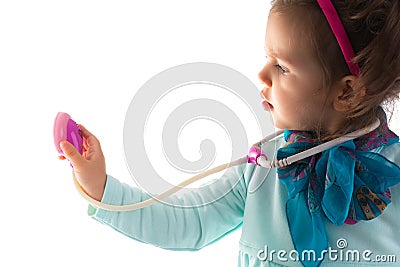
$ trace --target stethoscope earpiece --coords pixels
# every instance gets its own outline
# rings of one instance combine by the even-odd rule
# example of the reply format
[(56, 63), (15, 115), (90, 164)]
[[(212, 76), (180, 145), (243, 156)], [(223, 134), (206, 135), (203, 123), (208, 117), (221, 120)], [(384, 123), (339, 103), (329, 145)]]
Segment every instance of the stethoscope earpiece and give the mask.
[(263, 153), (260, 147), (256, 146), (252, 146), (249, 151), (247, 157), (247, 163), (255, 164), (261, 166), (258, 161), (259, 158), (262, 157), (264, 157), (266, 161), (267, 160), (267, 156)]

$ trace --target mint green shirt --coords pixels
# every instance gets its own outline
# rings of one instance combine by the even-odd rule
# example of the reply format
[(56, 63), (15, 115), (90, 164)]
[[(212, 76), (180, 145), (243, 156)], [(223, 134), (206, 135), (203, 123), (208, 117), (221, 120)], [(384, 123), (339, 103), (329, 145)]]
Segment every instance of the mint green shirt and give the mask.
[[(287, 223), (285, 209), (287, 194), (286, 188), (278, 180), (275, 169), (267, 169), (251, 164), (244, 164), (229, 169), (216, 181), (189, 194), (169, 197), (167, 202), (196, 208), (186, 208), (158, 203), (140, 210), (125, 212), (112, 212), (99, 209), (91, 211), (93, 218), (136, 240), (171, 250), (197, 250), (214, 242), (240, 227), (242, 232), (239, 244), (238, 266), (302, 266), (297, 258), (311, 256), (306, 254), (300, 255), (294, 250)], [(371, 221), (363, 221), (353, 225), (335, 226), (329, 222), (325, 224), (330, 247), (321, 266), (400, 266), (400, 184), (391, 188), (392, 202), (382, 215)], [(102, 202), (118, 205), (135, 203), (150, 198), (147, 194), (138, 189), (122, 183), (108, 175)], [(400, 166), (400, 142), (390, 146), (374, 150)], [(262, 149), (268, 155), (274, 155), (277, 148), (284, 143), (281, 135), (277, 140), (265, 144)], [(201, 206), (202, 199), (209, 199), (225, 191), (229, 192), (214, 202)]]

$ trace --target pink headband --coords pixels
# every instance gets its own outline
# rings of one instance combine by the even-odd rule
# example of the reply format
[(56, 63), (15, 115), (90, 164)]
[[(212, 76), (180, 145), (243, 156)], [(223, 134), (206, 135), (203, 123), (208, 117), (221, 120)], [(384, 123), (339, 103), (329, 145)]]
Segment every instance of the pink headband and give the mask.
[(325, 16), (336, 38), (349, 69), (352, 74), (356, 76), (359, 76), (360, 71), (359, 67), (357, 63), (353, 63), (352, 60), (355, 55), (352, 46), (340, 19), (335, 8), (330, 0), (317, 0), (317, 1)]

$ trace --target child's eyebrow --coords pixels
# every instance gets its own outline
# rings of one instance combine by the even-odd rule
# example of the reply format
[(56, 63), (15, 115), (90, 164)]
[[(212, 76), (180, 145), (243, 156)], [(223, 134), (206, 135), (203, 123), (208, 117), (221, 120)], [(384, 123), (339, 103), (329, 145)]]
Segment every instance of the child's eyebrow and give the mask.
[(289, 64), (293, 64), (293, 58), (292, 60), (289, 56), (285, 55), (287, 53), (280, 52), (269, 48), (265, 46), (264, 45), (264, 49), (266, 56), (269, 55), (274, 56), (272, 57), (277, 58), (289, 63)]

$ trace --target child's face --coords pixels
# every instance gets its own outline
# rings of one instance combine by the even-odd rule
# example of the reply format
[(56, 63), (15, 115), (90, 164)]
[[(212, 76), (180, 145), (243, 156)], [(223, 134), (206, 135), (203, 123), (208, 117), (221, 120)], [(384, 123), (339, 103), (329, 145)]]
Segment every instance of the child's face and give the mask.
[(284, 14), (276, 12), (272, 12), (269, 17), (266, 32), (265, 49), (267, 58), (267, 62), (259, 74), (259, 78), (266, 87), (260, 93), (265, 99), (263, 105), (266, 110), (270, 109), (274, 121), (275, 127), (282, 129), (311, 130), (315, 129), (315, 126), (320, 124), (324, 127), (329, 127), (328, 124), (331, 118), (329, 116), (332, 110), (328, 94), (322, 88), (322, 70), (317, 60), (311, 51), (308, 40), (304, 37), (304, 26), (295, 23), (293, 19)]

